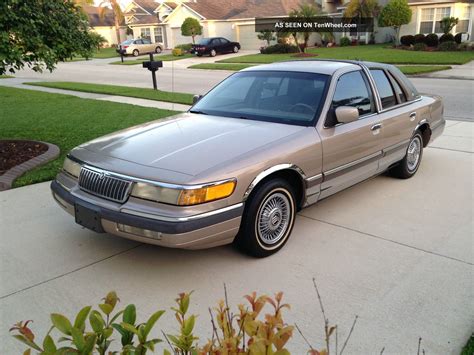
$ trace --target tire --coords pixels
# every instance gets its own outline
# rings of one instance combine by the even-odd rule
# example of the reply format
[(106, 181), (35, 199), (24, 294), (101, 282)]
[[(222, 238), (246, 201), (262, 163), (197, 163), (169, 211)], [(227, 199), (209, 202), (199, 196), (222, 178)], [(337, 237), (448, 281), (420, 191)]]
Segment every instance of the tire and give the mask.
[(237, 46), (234, 46), (233, 49), (233, 53), (238, 53), (239, 49)]
[(132, 53), (134, 57), (137, 57), (139, 54), (139, 52), (136, 48), (135, 51), (134, 49)]
[(202, 54), (197, 54), (198, 57), (202, 57)]
[(294, 226), (296, 210), (296, 201), (294, 189), (285, 179), (277, 178), (265, 182), (255, 190), (247, 200), (239, 232), (234, 243), (245, 253), (255, 257), (261, 258), (269, 256), (279, 251), (287, 242)]
[(398, 178), (405, 179), (410, 178), (415, 175), (420, 165), (423, 153), (423, 139), (421, 133), (418, 131), (416, 131), (409, 143), (405, 157), (394, 167), (390, 171), (391, 175)]
[(215, 57), (217, 53), (213, 48), (210, 52), (210, 56), (213, 57)]
[(161, 47), (157, 46), (155, 49), (155, 53), (160, 54), (162, 51)]

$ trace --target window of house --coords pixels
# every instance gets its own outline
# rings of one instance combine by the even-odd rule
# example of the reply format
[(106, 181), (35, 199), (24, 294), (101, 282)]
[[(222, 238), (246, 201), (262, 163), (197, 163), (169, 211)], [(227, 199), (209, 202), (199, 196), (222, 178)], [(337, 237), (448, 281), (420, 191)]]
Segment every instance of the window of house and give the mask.
[(140, 31), (140, 37), (142, 38), (151, 39), (151, 33), (150, 28), (141, 28)]
[(155, 43), (157, 42), (161, 43), (165, 42), (163, 40), (163, 34), (162, 27), (155, 27), (154, 30), (154, 37)]
[(459, 17), (458, 15), (459, 20), (457, 25), (456, 26), (456, 33), (463, 32), (469, 32), (469, 28), (470, 16), (471, 9), (469, 6), (465, 6), (460, 12)]
[(370, 71), (375, 82), (382, 104), (382, 108), (385, 109), (396, 105), (397, 101), (391, 84), (384, 71), (380, 69), (371, 69)]
[(371, 92), (361, 71), (354, 71), (343, 75), (338, 80), (332, 102), (332, 108), (335, 109), (340, 106), (351, 106), (357, 108), (360, 116), (375, 112)]
[(451, 7), (438, 7), (436, 8), (423, 8), (421, 11), (420, 28), (419, 32), (424, 34), (435, 33), (442, 33), (441, 26), (439, 21), (445, 17), (449, 17), (451, 14)]

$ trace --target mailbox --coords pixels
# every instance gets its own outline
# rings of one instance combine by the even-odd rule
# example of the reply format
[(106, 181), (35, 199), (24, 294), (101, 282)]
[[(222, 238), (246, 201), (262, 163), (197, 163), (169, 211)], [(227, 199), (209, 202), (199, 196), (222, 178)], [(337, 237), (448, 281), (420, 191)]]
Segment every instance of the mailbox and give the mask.
[(163, 62), (161, 61), (146, 61), (142, 63), (144, 69), (145, 68), (146, 68), (151, 71), (157, 71), (159, 67), (160, 68), (163, 67)]

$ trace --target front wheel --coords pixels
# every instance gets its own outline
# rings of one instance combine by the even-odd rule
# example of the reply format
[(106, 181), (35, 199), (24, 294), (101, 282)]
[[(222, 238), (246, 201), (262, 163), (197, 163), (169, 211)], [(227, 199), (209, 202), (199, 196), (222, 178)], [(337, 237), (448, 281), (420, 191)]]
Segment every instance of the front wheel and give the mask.
[(139, 52), (136, 48), (135, 51), (134, 49), (132, 53), (134, 57), (137, 57), (139, 54)]
[(237, 46), (234, 46), (233, 49), (233, 53), (238, 53), (239, 49)]
[(161, 47), (157, 46), (155, 49), (155, 53), (159, 54), (159, 53), (163, 52), (162, 51)]
[(215, 57), (217, 53), (216, 50), (212, 49), (210, 52), (210, 56), (213, 57)]
[(415, 175), (420, 165), (423, 153), (423, 140), (420, 132), (418, 130), (410, 140), (405, 157), (401, 160), (399, 164), (390, 170), (392, 175), (399, 178), (406, 179), (410, 178)]
[(253, 192), (246, 204), (239, 232), (235, 243), (248, 254), (260, 258), (269, 256), (280, 250), (288, 240), (294, 225), (296, 209), (296, 202), (294, 190), (290, 184), (285, 180), (278, 178), (266, 182)]

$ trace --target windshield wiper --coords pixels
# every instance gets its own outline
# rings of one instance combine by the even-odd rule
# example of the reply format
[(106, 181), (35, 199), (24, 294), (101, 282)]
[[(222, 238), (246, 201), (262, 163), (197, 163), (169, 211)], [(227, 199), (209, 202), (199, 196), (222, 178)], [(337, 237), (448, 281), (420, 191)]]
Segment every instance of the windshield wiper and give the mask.
[(202, 111), (196, 110), (191, 110), (188, 112), (198, 114), (208, 115), (208, 114)]

